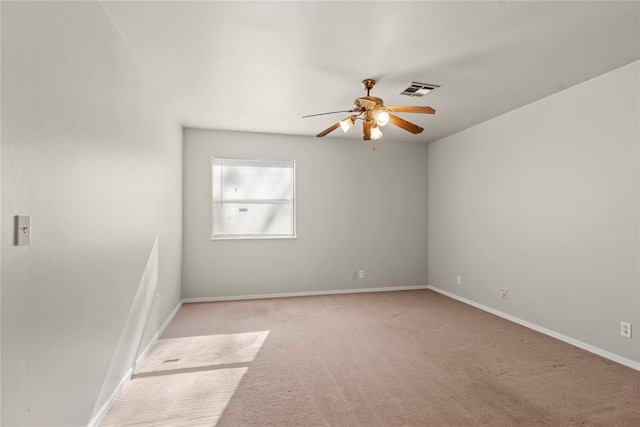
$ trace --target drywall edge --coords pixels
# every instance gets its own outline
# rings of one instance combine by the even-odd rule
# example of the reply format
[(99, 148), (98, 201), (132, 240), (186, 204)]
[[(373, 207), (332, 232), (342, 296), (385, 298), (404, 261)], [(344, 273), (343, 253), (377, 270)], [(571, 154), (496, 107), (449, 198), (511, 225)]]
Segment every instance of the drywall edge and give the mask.
[(135, 364), (126, 373), (112, 393), (109, 398), (98, 412), (94, 418), (89, 422), (88, 427), (98, 427), (105, 416), (114, 403), (126, 383), (130, 380), (135, 369), (146, 357), (149, 353), (162, 334), (171, 322), (181, 307), (184, 302), (180, 301), (163, 324), (145, 349), (141, 352), (140, 356), (136, 359)]

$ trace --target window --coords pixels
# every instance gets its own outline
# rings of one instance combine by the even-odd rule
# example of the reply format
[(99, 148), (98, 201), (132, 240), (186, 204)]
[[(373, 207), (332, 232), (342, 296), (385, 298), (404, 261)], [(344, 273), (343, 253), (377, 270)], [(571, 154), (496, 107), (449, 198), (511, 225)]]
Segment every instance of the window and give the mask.
[(212, 167), (213, 201), (212, 217), (213, 227), (212, 239), (267, 238), (295, 238), (295, 161), (254, 160), (213, 157)]

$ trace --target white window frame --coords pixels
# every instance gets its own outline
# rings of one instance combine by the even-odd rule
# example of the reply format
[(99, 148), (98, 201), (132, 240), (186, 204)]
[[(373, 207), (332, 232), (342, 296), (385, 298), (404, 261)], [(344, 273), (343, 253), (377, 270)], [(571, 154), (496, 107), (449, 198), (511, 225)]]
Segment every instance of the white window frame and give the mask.
[[(212, 229), (211, 240), (221, 240), (274, 239), (297, 239), (296, 224), (297, 220), (296, 205), (296, 169), (295, 160), (278, 160), (254, 158), (226, 157), (216, 156), (212, 156), (211, 164), (212, 170), (212, 200), (211, 223)], [(215, 211), (216, 213), (215, 203), (224, 201), (217, 201), (215, 197), (215, 185), (222, 185), (222, 183), (216, 183), (215, 170), (215, 164), (216, 160), (227, 160), (235, 162), (260, 163), (270, 163), (291, 164), (293, 178), (292, 183), (292, 194), (291, 198), (292, 210), (292, 234), (279, 235), (267, 234), (215, 234)], [(233, 203), (244, 203), (248, 204), (255, 203), (289, 203), (288, 199), (268, 200), (263, 200), (250, 199), (246, 200), (234, 200)]]

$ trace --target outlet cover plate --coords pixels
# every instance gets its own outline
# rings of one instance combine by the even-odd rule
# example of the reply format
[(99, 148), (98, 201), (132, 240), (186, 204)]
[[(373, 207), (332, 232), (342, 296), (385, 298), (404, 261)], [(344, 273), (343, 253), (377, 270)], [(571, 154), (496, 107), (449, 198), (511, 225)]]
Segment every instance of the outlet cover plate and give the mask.
[(626, 322), (621, 322), (620, 325), (620, 335), (627, 338), (631, 338), (632, 336), (632, 326), (630, 323)]

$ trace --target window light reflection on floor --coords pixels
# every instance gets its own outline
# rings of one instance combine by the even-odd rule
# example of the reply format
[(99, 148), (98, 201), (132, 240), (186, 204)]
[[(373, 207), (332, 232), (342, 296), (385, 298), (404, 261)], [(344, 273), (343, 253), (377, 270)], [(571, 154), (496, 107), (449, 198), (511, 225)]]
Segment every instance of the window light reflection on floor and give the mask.
[(156, 426), (194, 423), (215, 425), (234, 394), (249, 366), (241, 366), (254, 360), (270, 331), (242, 333), (176, 338), (159, 340), (143, 363), (139, 366), (131, 380), (126, 385), (100, 426), (113, 426), (129, 424)]

